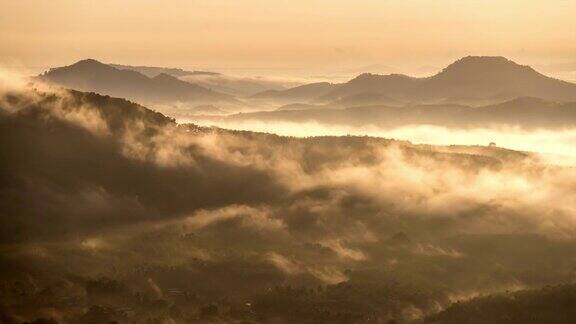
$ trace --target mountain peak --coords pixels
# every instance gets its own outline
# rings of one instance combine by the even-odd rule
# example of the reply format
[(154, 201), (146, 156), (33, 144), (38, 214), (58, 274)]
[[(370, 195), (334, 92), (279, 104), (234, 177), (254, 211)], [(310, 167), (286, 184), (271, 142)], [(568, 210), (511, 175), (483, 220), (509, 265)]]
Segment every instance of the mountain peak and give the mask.
[(452, 66), (456, 66), (475, 65), (475, 64), (482, 65), (519, 65), (503, 56), (465, 56), (452, 63), (448, 67)]
[(445, 68), (438, 75), (458, 75), (475, 73), (473, 74), (499, 73), (519, 73), (526, 72), (537, 73), (531, 67), (518, 64), (502, 56), (466, 56), (456, 61)]
[(460, 62), (461, 63), (472, 63), (476, 62), (481, 63), (512, 63), (517, 64), (503, 56), (479, 56), (469, 55), (464, 57), (463, 57), (455, 62), (456, 63)]
[(60, 75), (70, 73), (98, 73), (107, 72), (111, 70), (116, 70), (116, 69), (108, 65), (94, 59), (88, 58), (89, 59), (84, 59), (67, 66), (52, 68), (45, 72), (40, 75), (45, 76), (52, 77), (56, 75)]
[(99, 66), (103, 66), (107, 65), (97, 60), (90, 58), (87, 59), (84, 59), (77, 62), (71, 65), (72, 66), (93, 66), (95, 67)]

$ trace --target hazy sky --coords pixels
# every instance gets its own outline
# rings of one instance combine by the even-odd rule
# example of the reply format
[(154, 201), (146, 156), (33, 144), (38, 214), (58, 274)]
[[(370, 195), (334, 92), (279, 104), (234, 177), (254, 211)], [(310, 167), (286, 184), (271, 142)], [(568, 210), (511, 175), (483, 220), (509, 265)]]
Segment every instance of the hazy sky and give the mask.
[(0, 0), (0, 64), (32, 67), (69, 64), (78, 59), (92, 57), (108, 62), (191, 67), (207, 67), (335, 70), (375, 63), (397, 67), (429, 65), (440, 66), (463, 55), (502, 55), (526, 64), (548, 65), (553, 69), (576, 70), (576, 0)]

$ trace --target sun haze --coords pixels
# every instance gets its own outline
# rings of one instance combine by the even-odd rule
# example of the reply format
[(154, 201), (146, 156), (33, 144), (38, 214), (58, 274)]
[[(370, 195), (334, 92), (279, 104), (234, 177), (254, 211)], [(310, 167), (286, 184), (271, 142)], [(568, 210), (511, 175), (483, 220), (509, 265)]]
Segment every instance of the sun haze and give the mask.
[(3, 0), (0, 4), (0, 39), (3, 49), (0, 55), (0, 63), (30, 67), (62, 64), (88, 57), (94, 57), (109, 62), (172, 66), (290, 69), (334, 69), (376, 63), (416, 69), (422, 65), (444, 65), (466, 54), (501, 55), (530, 64), (550, 65), (575, 63), (576, 59), (576, 1), (572, 0), (488, 0), (484, 1), (428, 0), (246, 0), (242, 1), (220, 0), (126, 0), (122, 1), (110, 0)]

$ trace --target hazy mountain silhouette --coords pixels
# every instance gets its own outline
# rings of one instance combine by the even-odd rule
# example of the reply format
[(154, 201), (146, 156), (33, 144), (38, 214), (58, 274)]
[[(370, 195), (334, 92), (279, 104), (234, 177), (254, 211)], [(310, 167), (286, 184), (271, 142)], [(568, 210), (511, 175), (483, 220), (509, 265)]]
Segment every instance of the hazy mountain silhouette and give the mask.
[(448, 101), (452, 98), (461, 100), (466, 99), (472, 100), (485, 99), (504, 100), (522, 96), (539, 97), (552, 100), (571, 101), (576, 100), (576, 84), (550, 78), (539, 73), (530, 67), (519, 65), (503, 57), (480, 57), (468, 56), (453, 63), (434, 76), (426, 78), (413, 78), (399, 74), (385, 75), (363, 74), (348, 82), (322, 97), (325, 100), (335, 100), (367, 91), (378, 92), (397, 99), (409, 101), (434, 101), (443, 100)]
[(375, 92), (362, 92), (357, 94), (349, 96), (333, 101), (334, 102), (322, 103), (317, 102), (315, 103), (291, 103), (283, 105), (275, 110), (295, 110), (318, 109), (340, 109), (352, 107), (360, 107), (378, 105), (382, 105), (394, 107), (403, 106), (405, 103), (387, 96), (381, 93)]
[(367, 92), (374, 93), (381, 93), (391, 97), (395, 97), (399, 99), (409, 99), (408, 90), (412, 91), (422, 80), (399, 74), (381, 75), (368, 73), (364, 73), (345, 83), (323, 96), (319, 97), (322, 101), (327, 101), (340, 100), (347, 97), (356, 95)]
[(37, 77), (39, 80), (60, 85), (69, 88), (84, 91), (89, 91), (133, 100), (148, 103), (163, 103), (179, 101), (208, 102), (235, 102), (234, 98), (191, 83), (186, 82), (166, 73), (161, 73), (151, 78), (141, 73), (130, 70), (122, 70), (92, 59), (86, 59), (69, 66), (52, 69)]
[(339, 87), (339, 85), (326, 82), (320, 82), (299, 86), (285, 90), (269, 90), (258, 93), (252, 96), (252, 98), (259, 99), (272, 99), (280, 101), (287, 101), (291, 102), (300, 101), (309, 101), (319, 97)]
[(519, 97), (523, 96), (538, 97), (551, 100), (570, 101), (576, 100), (576, 84), (547, 77), (528, 66), (520, 65), (503, 57), (474, 57), (470, 56), (459, 60), (450, 65), (441, 72), (427, 80), (425, 86), (420, 91), (422, 97), (437, 97), (442, 96), (447, 98), (459, 96), (464, 97)]
[(302, 103), (295, 103), (291, 104), (288, 104), (281, 106), (275, 110), (280, 111), (301, 110), (319, 109), (322, 109), (327, 108), (333, 106), (326, 106), (310, 104)]
[(257, 76), (234, 76), (222, 74), (213, 75), (199, 74), (192, 74), (180, 77), (180, 79), (206, 87), (222, 93), (224, 93), (240, 97), (249, 97), (261, 92), (269, 90), (284, 90), (303, 84), (300, 82), (296, 81)]
[(576, 84), (548, 77), (527, 66), (520, 65), (503, 57), (490, 57), (468, 56), (453, 63), (434, 76), (423, 78), (415, 78), (400, 74), (381, 75), (368, 73), (364, 73), (343, 84), (312, 84), (283, 91), (270, 91), (256, 95), (260, 97), (297, 101), (346, 102), (348, 106), (359, 106), (366, 102), (364, 97), (368, 94), (373, 98), (380, 95), (383, 101), (371, 100), (371, 104), (389, 104), (390, 100), (408, 103), (464, 103), (473, 105), (500, 102), (523, 96), (538, 97), (550, 100), (565, 101), (576, 101)]
[(115, 64), (108, 64), (120, 70), (132, 70), (143, 74), (151, 78), (163, 73), (179, 78), (180, 80), (195, 84), (212, 90), (218, 92), (234, 96), (250, 96), (256, 93), (268, 90), (284, 90), (299, 85), (299, 83), (269, 79), (261, 77), (241, 77), (226, 75), (220, 73), (207, 71), (190, 71), (178, 68), (151, 67), (147, 66), (135, 66)]
[(321, 123), (353, 126), (370, 125), (376, 125), (386, 127), (394, 127), (406, 125), (425, 124), (454, 127), (490, 126), (494, 124), (511, 125), (530, 128), (535, 127), (560, 128), (576, 126), (576, 102), (563, 103), (544, 100), (539, 98), (521, 97), (503, 103), (478, 107), (474, 107), (456, 104), (425, 104), (401, 106), (372, 106), (354, 107), (343, 109), (327, 109), (322, 106), (302, 105), (274, 111), (235, 114), (223, 118), (227, 120), (250, 120), (296, 122), (303, 122), (312, 121)]
[(192, 75), (220, 75), (220, 73), (205, 71), (188, 71), (183, 69), (177, 68), (154, 67), (148, 66), (136, 66), (116, 64), (108, 64), (116, 69), (123, 70), (130, 70), (138, 72), (145, 75), (149, 77), (154, 77), (158, 75), (164, 73), (176, 77), (180, 77)]

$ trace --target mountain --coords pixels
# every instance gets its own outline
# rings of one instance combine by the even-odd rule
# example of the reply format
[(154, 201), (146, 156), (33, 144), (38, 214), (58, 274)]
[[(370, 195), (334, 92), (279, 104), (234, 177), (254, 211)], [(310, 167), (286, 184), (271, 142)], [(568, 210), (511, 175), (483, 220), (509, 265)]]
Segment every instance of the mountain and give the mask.
[(281, 100), (285, 103), (314, 102), (331, 103), (350, 107), (368, 104), (390, 105), (428, 103), (455, 103), (478, 106), (510, 100), (517, 97), (536, 97), (557, 101), (576, 101), (576, 84), (548, 77), (527, 66), (520, 65), (503, 57), (468, 56), (458, 60), (431, 77), (417, 78), (401, 74), (382, 75), (369, 73), (364, 73), (345, 83), (340, 84), (315, 83), (281, 91), (266, 91), (254, 97)]
[(318, 82), (295, 87), (285, 90), (270, 90), (261, 92), (254, 95), (250, 98), (259, 99), (267, 99), (287, 102), (310, 101), (327, 93), (339, 87), (339, 85), (326, 82)]
[(225, 117), (222, 120), (244, 120), (267, 121), (296, 122), (313, 122), (351, 126), (360, 126), (373, 125), (383, 127), (395, 127), (409, 125), (434, 125), (458, 128), (491, 126), (495, 124), (534, 128), (538, 127), (551, 128), (573, 127), (576, 123), (576, 102), (565, 103), (549, 101), (540, 98), (520, 97), (503, 103), (478, 107), (474, 107), (456, 104), (422, 104), (397, 107), (376, 105), (376, 106), (353, 107), (344, 109), (327, 109), (321, 106), (298, 106), (293, 109), (285, 109), (273, 111), (236, 114)]
[(413, 78), (403, 75), (396, 74), (386, 75), (363, 74), (346, 83), (322, 97), (323, 100), (336, 100), (367, 91), (381, 93), (393, 98), (410, 102), (432, 102), (444, 100), (449, 102), (452, 98), (461, 100), (466, 99), (472, 101), (480, 99), (492, 99), (496, 102), (523, 96), (538, 97), (551, 100), (576, 101), (576, 84), (551, 78), (543, 75), (528, 66), (520, 65), (503, 57), (488, 57), (468, 56), (453, 63), (434, 76), (425, 78)]
[(220, 75), (220, 73), (204, 71), (189, 71), (178, 68), (153, 67), (147, 66), (136, 66), (116, 64), (108, 64), (116, 69), (123, 70), (130, 70), (138, 72), (147, 76), (151, 78), (163, 73), (176, 77), (180, 77), (192, 75)]
[(219, 92), (228, 94), (239, 97), (249, 97), (261, 92), (269, 90), (285, 90), (302, 84), (298, 81), (294, 81), (282, 79), (276, 79), (272, 77), (252, 76), (235, 76), (220, 74), (214, 75), (196, 74), (193, 74), (180, 77), (181, 80), (197, 84), (214, 90)]
[(69, 88), (84, 91), (89, 91), (133, 100), (145, 103), (169, 103), (178, 101), (187, 102), (219, 102), (236, 103), (235, 99), (231, 96), (219, 93), (197, 85), (183, 81), (169, 74), (161, 73), (151, 78), (141, 73), (131, 70), (122, 70), (92, 59), (87, 59), (68, 66), (52, 69), (37, 77), (38, 80), (63, 86)]
[(151, 66), (137, 66), (114, 64), (109, 65), (121, 70), (130, 70), (138, 72), (152, 78), (160, 74), (168, 74), (181, 80), (201, 86), (212, 90), (218, 92), (233, 96), (250, 96), (262, 91), (271, 90), (282, 90), (299, 85), (300, 83), (290, 81), (270, 79), (263, 77), (244, 77), (225, 75), (220, 73), (207, 71), (189, 71), (178, 68), (150, 67)]
[(368, 73), (364, 73), (349, 81), (320, 97), (321, 101), (330, 101), (341, 100), (345, 98), (367, 92), (374, 93), (380, 93), (390, 97), (394, 97), (398, 99), (407, 99), (409, 92), (413, 91), (422, 80), (399, 74), (381, 75)]
[(420, 96), (424, 98), (444, 97), (448, 98), (457, 96), (482, 98), (483, 97), (508, 98), (528, 96), (561, 101), (576, 101), (576, 84), (547, 77), (528, 66), (520, 65), (503, 57), (475, 57), (469, 56), (455, 62), (436, 75), (426, 80), (425, 85), (420, 91)]

